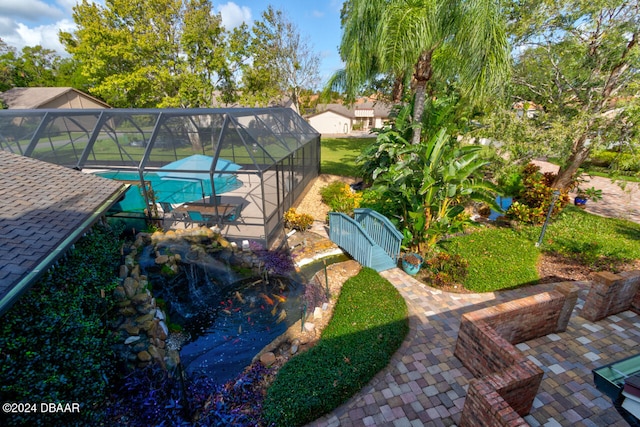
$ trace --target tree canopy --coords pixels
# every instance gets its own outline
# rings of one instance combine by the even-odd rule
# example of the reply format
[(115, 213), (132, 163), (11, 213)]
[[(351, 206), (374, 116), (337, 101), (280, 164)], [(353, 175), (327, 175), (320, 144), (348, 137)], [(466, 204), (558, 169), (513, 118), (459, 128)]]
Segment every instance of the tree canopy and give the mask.
[(544, 116), (524, 126), (535, 126), (536, 141), (553, 150), (549, 154), (561, 158), (563, 162), (554, 186), (561, 188), (570, 187), (575, 180), (577, 171), (595, 147), (616, 145), (619, 149), (638, 144), (636, 124), (639, 118), (640, 54), (638, 43), (640, 24), (640, 6), (638, 0), (593, 0), (586, 2), (582, 0), (511, 0), (508, 4), (510, 31), (517, 52), (512, 90), (515, 99), (534, 103), (542, 107), (545, 112)]
[(90, 93), (117, 107), (208, 107), (214, 104), (231, 105), (242, 98), (244, 104), (264, 106), (288, 94), (297, 106), (300, 91), (314, 85), (318, 75), (319, 57), (313, 53), (296, 28), (282, 12), (269, 7), (250, 29), (246, 23), (230, 30), (223, 27), (221, 16), (215, 13), (209, 0), (146, 0), (132, 3), (126, 0), (106, 0), (104, 6), (84, 0), (75, 7), (73, 17), (78, 29), (73, 33), (61, 33), (61, 40), (87, 80)]

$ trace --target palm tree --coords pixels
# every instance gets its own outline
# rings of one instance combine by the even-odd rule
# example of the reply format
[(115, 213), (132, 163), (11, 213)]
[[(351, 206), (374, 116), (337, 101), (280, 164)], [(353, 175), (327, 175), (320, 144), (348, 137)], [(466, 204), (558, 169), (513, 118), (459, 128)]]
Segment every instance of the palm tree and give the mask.
[(413, 113), (413, 129), (412, 144), (419, 144), (421, 136), (421, 122), (427, 91), (427, 86), (434, 77), (447, 81), (457, 81), (463, 93), (471, 98), (480, 98), (494, 90), (507, 79), (509, 67), (509, 52), (503, 16), (497, 0), (346, 0), (342, 16), (343, 34), (340, 51), (345, 67), (329, 83), (340, 87), (352, 98), (361, 89), (362, 85), (380, 74), (391, 74), (399, 84), (410, 76), (415, 95)]

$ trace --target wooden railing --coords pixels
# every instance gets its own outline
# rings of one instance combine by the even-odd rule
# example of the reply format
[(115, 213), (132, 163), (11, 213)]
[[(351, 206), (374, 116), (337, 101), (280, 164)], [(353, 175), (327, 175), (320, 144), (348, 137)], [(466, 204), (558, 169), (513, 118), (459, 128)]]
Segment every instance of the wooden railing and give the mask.
[[(362, 265), (381, 271), (396, 267), (401, 238), (400, 233), (393, 229), (397, 233), (389, 233), (388, 224), (376, 216), (377, 212), (369, 210), (360, 210), (359, 217), (366, 226), (342, 213), (329, 212), (329, 236), (331, 240), (348, 253)], [(374, 236), (367, 234), (370, 229)], [(382, 243), (384, 247), (377, 243)]]

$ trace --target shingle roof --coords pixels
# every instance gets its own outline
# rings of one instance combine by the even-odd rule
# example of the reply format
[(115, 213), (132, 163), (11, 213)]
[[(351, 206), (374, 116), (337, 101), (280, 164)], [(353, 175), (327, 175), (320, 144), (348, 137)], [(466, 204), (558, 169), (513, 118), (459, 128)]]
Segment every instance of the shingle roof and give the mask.
[(5, 103), (8, 109), (36, 109), (41, 107), (51, 101), (69, 92), (75, 92), (79, 95), (90, 99), (99, 104), (104, 104), (105, 108), (110, 108), (107, 104), (87, 94), (70, 87), (20, 87), (18, 88), (13, 88), (4, 92), (0, 93), (0, 97)]
[(126, 187), (121, 183), (0, 150), (0, 315), (16, 300), (18, 295), (36, 280), (79, 236), (99, 218), (94, 213), (106, 210), (117, 198)]

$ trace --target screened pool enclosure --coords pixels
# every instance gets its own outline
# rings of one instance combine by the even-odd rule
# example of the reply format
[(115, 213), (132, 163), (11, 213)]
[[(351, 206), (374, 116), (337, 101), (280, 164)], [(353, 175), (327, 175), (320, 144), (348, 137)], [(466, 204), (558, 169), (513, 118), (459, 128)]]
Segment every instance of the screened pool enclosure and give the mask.
[(200, 206), (204, 211), (236, 206), (234, 218), (218, 222), (224, 235), (231, 239), (254, 239), (272, 248), (283, 236), (282, 216), (304, 192), (306, 187), (319, 174), (320, 156), (320, 135), (294, 111), (286, 108), (234, 109), (182, 109), (0, 110), (0, 149), (124, 182), (131, 185), (125, 196), (108, 215), (113, 217), (130, 218), (167, 216), (173, 208), (179, 210), (181, 206)]

